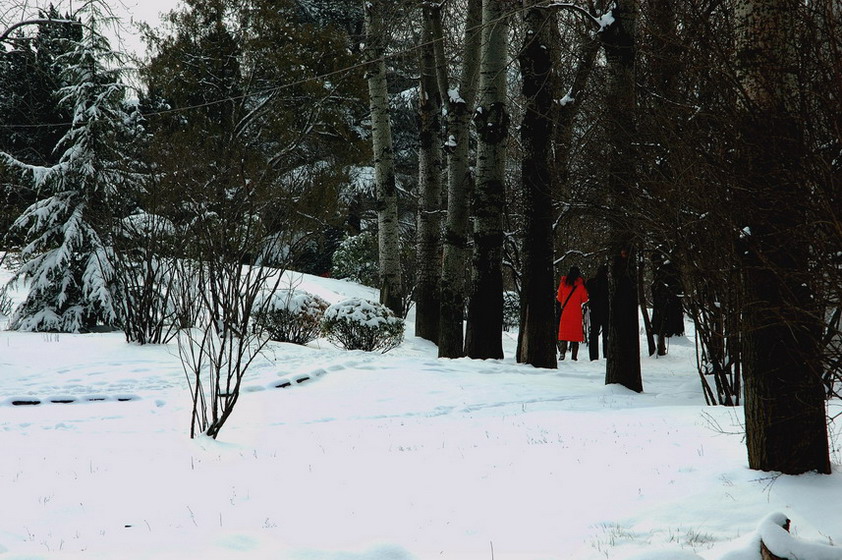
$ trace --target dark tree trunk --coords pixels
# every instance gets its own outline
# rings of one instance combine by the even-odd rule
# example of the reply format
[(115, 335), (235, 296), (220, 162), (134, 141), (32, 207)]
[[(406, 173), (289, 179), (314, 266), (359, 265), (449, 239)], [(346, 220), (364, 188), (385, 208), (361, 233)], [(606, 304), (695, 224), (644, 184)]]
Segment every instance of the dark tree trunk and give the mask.
[(441, 131), (441, 101), (436, 75), (436, 67), (433, 37), (433, 21), (439, 8), (425, 1), (422, 4), (421, 65), (419, 116), (420, 128), (418, 201), (416, 270), (418, 279), (415, 292), (416, 310), (415, 332), (417, 336), (437, 343), (439, 336), (439, 282), (441, 267), (441, 241), (440, 232), (442, 153), (440, 137)]
[(642, 392), (638, 319), (638, 298), (635, 241), (636, 233), (624, 209), (629, 207), (636, 179), (634, 146), (635, 136), (635, 27), (637, 15), (637, 0), (619, 0), (612, 11), (614, 21), (600, 33), (608, 64), (609, 79), (606, 104), (610, 109), (607, 119), (607, 139), (613, 155), (608, 166), (608, 195), (616, 213), (611, 225), (609, 248), (612, 258), (610, 270), (608, 342), (605, 384), (617, 383), (637, 392)]
[(523, 152), (521, 167), (524, 192), (525, 236), (523, 241), (522, 262), (521, 315), (517, 361), (538, 367), (557, 368), (556, 339), (553, 292), (554, 284), (552, 226), (554, 221), (549, 140), (553, 134), (552, 108), (554, 95), (550, 79), (552, 68), (547, 30), (553, 18), (548, 11), (532, 7), (526, 14), (526, 35), (520, 58), (520, 64), (523, 81), (523, 93), (526, 101), (520, 134)]
[(609, 278), (609, 307), (606, 374), (605, 384), (620, 384), (638, 393), (643, 390), (640, 366), (640, 351), (636, 262), (635, 256), (630, 247), (622, 244), (614, 248)]
[(651, 356), (656, 353), (656, 347), (655, 334), (653, 330), (652, 321), (650, 320), (644, 288), (644, 270), (645, 260), (642, 256), (637, 262), (638, 267), (637, 274), (637, 281), (638, 297), (640, 314), (644, 324), (644, 330), (647, 341), (648, 349), (648, 355)]
[(809, 271), (809, 244), (796, 233), (806, 217), (798, 209), (801, 205), (797, 186), (790, 174), (798, 159), (797, 124), (789, 116), (759, 115), (742, 126), (744, 144), (752, 150), (750, 167), (746, 166), (746, 194), (750, 194), (754, 210), (747, 215), (743, 283), (745, 289), (743, 363), (745, 394), (746, 436), (750, 468), (796, 474), (809, 471), (830, 472), (826, 422), (825, 392), (822, 380), (821, 357), (821, 323), (814, 302)]
[[(650, 30), (647, 34), (651, 52), (648, 66), (651, 73), (652, 103), (648, 134), (652, 136), (652, 140), (647, 142), (653, 152), (647, 178), (659, 206), (666, 206), (677, 197), (677, 174), (674, 170), (676, 156), (673, 150), (678, 141), (684, 116), (677, 113), (673, 106), (674, 99), (679, 98), (677, 84), (684, 68), (685, 60), (678, 34), (675, 9), (677, 4), (672, 0), (650, 0), (648, 5)], [(653, 253), (652, 312), (651, 329), (647, 323), (647, 335), (650, 357), (656, 350), (659, 357), (667, 353), (666, 339), (674, 335), (683, 334), (683, 315), (680, 293), (681, 282), (679, 269), (674, 263), (674, 255), (670, 249), (675, 231), (674, 223), (672, 228), (662, 228)], [(641, 271), (640, 281), (643, 294), (644, 276)], [(647, 320), (645, 306), (641, 305), (645, 322)], [(645, 261), (641, 258), (640, 263), (642, 272)], [(668, 126), (657, 126), (665, 120)]]
[(474, 120), (478, 137), (477, 180), (473, 203), (473, 242), (474, 246), (466, 339), (466, 354), (472, 358), (503, 358), (502, 342), (503, 322), (503, 288), (502, 269), (503, 241), (502, 214), (504, 201), (505, 162), (509, 120), (507, 107), (506, 70), (508, 27), (505, 2), (501, 0), (483, 0), (483, 45), (480, 70), (480, 100)]
[(815, 307), (810, 266), (810, 239), (803, 231), (807, 222), (802, 164), (803, 142), (798, 116), (795, 112), (798, 85), (791, 73), (796, 46), (790, 33), (795, 27), (796, 0), (742, 0), (738, 7), (740, 77), (746, 97), (740, 124), (743, 174), (740, 186), (744, 199), (743, 266), (745, 335), (743, 348), (746, 436), (749, 464), (752, 469), (797, 474), (812, 471), (831, 473), (821, 364), (821, 315)]

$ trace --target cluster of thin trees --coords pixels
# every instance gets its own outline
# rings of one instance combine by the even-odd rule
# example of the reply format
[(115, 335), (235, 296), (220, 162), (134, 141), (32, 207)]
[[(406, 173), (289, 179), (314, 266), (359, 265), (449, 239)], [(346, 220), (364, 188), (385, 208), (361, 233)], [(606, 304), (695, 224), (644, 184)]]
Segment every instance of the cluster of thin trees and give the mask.
[[(120, 81), (89, 44), (56, 80), (66, 102), (54, 116), (33, 108), (47, 126), (2, 129), (3, 179), (18, 199), (7, 198), (4, 210), (25, 204), (11, 231), (26, 257), (22, 276), (34, 281), (32, 307), (45, 300), (70, 326), (151, 316), (137, 304), (161, 291), (148, 288), (184, 274), (166, 268), (176, 261), (309, 266), (334, 249), (343, 235), (376, 232), (381, 302), (400, 314), (416, 305), (416, 334), (437, 343), (440, 357), (502, 358), (503, 291), (517, 290), (521, 306), (517, 360), (538, 367), (557, 367), (553, 294), (558, 277), (573, 263), (587, 272), (608, 265), (610, 292), (606, 380), (642, 392), (639, 322), (655, 289), (680, 298), (697, 334), (700, 375), (709, 404), (744, 405), (751, 468), (789, 472), (830, 471), (826, 401), (836, 390), (840, 367), (840, 174), (842, 170), (842, 11), (834, 0), (581, 0), (412, 0), (240, 2), (204, 0), (169, 14), (164, 30), (146, 29), (151, 54), (138, 77), (143, 89), (134, 107), (104, 93)], [(35, 38), (6, 35), (5, 67), (34, 63), (53, 26), (41, 21)], [(55, 317), (20, 312), (20, 328), (41, 328)], [(89, 20), (62, 28), (69, 43), (80, 43)], [(185, 325), (196, 319), (187, 305), (174, 305)], [(27, 120), (0, 102), (4, 120)], [(23, 186), (13, 171), (23, 168), (36, 180)], [(112, 113), (82, 109), (107, 100)], [(91, 113), (101, 117), (105, 128), (91, 129)], [(36, 130), (48, 151), (30, 145)], [(139, 332), (158, 332), (160, 320)], [(43, 20), (67, 20), (50, 13)]]
[[(671, 286), (694, 322), (699, 340), (699, 368), (708, 403), (736, 405), (744, 398), (749, 462), (754, 469), (829, 472), (825, 400), (839, 377), (840, 211), (842, 60), (839, 5), (826, 1), (644, 1), (580, 2), (471, 0), (464, 2), (419, 2), (419, 153), (417, 232), (416, 334), (437, 342), (442, 357), (501, 358), (503, 288), (513, 283), (522, 297), (518, 360), (539, 367), (556, 367), (552, 288), (567, 264), (610, 267), (610, 295), (606, 381), (642, 391), (638, 313), (646, 318), (647, 278), (663, 290), (667, 276), (680, 278)], [(369, 75), (377, 182), (381, 226), (395, 220), (384, 69), (384, 15), (396, 10), (393, 2), (368, 2), (366, 45), (373, 45)], [(381, 229), (381, 281), (387, 301), (402, 289), (394, 272), (398, 252), (385, 228)]]

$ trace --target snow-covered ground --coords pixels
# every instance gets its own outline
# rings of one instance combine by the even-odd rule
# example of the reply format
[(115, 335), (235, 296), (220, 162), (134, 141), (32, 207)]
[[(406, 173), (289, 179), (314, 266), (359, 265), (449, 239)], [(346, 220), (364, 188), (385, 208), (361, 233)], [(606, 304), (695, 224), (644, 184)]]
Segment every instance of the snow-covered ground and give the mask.
[[(672, 341), (668, 357), (642, 359), (645, 392), (641, 395), (603, 382), (604, 362), (562, 361), (558, 370), (540, 370), (514, 363), (514, 333), (505, 335), (506, 360), (439, 360), (432, 344), (414, 337), (410, 320), (405, 344), (385, 354), (342, 351), (321, 340), (304, 347), (274, 343), (248, 374), (242, 396), (218, 440), (189, 439), (190, 401), (176, 347), (128, 345), (121, 334), (59, 335), (0, 332), (0, 560), (47, 559), (360, 560), (707, 559), (755, 559), (756, 528), (788, 516), (799, 544), (842, 545), (842, 492), (838, 424), (834, 426), (834, 475), (783, 476), (747, 470), (740, 410), (705, 406), (696, 371), (692, 336)], [(302, 288), (333, 302), (348, 296), (375, 297), (370, 289), (341, 281), (302, 277)], [(820, 558), (842, 559), (842, 550), (823, 547)]]

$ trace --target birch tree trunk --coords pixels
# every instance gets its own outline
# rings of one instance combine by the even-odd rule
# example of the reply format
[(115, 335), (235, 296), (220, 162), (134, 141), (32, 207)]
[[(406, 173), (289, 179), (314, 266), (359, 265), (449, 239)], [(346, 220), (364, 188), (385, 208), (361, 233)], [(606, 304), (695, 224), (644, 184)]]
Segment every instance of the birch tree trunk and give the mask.
[(373, 160), (375, 172), (376, 207), (378, 218), (379, 273), (380, 281), (380, 301), (398, 315), (404, 315), (404, 302), (401, 272), (400, 243), (394, 156), (392, 139), (385, 60), (386, 35), (382, 16), (387, 4), (385, 0), (366, 0), (364, 4), (365, 18), (365, 58), (371, 117)]
[(525, 15), (525, 28), (526, 34), (520, 56), (520, 62), (525, 102), (524, 115), (520, 131), (523, 154), (521, 164), (524, 193), (525, 231), (522, 253), (521, 319), (520, 324), (517, 361), (538, 367), (557, 368), (554, 302), (553, 239), (552, 233), (554, 217), (552, 183), (550, 167), (550, 141), (554, 126), (552, 113), (554, 93), (551, 80), (552, 66), (550, 43), (550, 26), (555, 24), (551, 11), (534, 7), (537, 2), (533, 2)]
[(437, 77), (434, 35), (434, 20), (440, 20), (440, 5), (435, 5), (427, 0), (421, 0), (422, 16), (422, 27), (420, 51), (419, 116), (420, 127), (419, 166), (416, 269), (418, 274), (415, 294), (416, 310), (415, 332), (417, 336), (437, 343), (439, 330), (439, 280), (441, 272), (440, 259), (441, 241), (440, 228), (442, 164), (441, 125), (441, 99)]
[(614, 214), (609, 235), (609, 249), (611, 257), (609, 281), (609, 311), (606, 374), (606, 384), (618, 383), (636, 392), (643, 391), (640, 364), (640, 347), (638, 321), (637, 259), (634, 242), (637, 233), (625, 215), (624, 209), (630, 206), (630, 197), (636, 181), (635, 169), (636, 159), (634, 152), (636, 95), (635, 90), (635, 29), (638, 9), (637, 0), (618, 0), (611, 12), (613, 20), (600, 34), (605, 51), (608, 68), (607, 105), (607, 139), (613, 155), (608, 166), (607, 188)]
[(482, 50), (480, 67), (479, 104), (474, 119), (478, 137), (477, 160), (477, 181), (473, 202), (473, 249), (471, 285), (469, 291), (468, 319), (466, 334), (466, 353), (470, 358), (489, 359), (503, 359), (502, 341), (503, 323), (503, 297), (502, 261), (504, 237), (502, 226), (506, 153), (509, 120), (506, 95), (506, 70), (508, 26), (504, 0), (483, 0), (482, 21)]
[[(447, 216), (444, 230), (440, 301), (439, 357), (457, 358), (465, 355), (463, 327), (466, 296), (466, 282), (468, 254), (468, 223), (469, 202), (473, 188), (473, 177), (470, 170), (469, 153), (470, 120), (476, 97), (480, 54), (482, 0), (468, 0), (461, 73), (458, 87), (450, 90), (441, 70), (439, 81), (448, 94), (443, 98), (447, 111), (447, 138), (445, 144), (447, 155)], [(437, 56), (437, 64), (440, 69), (446, 68), (443, 53)], [(440, 31), (435, 35), (442, 36)]]
[(741, 0), (737, 6), (737, 51), (741, 86), (746, 97), (739, 124), (742, 167), (741, 190), (744, 194), (744, 241), (743, 286), (745, 291), (743, 363), (745, 396), (746, 441), (750, 469), (798, 474), (810, 471), (830, 473), (826, 412), (821, 372), (821, 316), (814, 304), (809, 257), (811, 250), (810, 238), (803, 233), (807, 224), (806, 204), (810, 193), (802, 185), (805, 176), (802, 167), (804, 150), (803, 131), (796, 111), (799, 91), (794, 33), (800, 3), (796, 0)]

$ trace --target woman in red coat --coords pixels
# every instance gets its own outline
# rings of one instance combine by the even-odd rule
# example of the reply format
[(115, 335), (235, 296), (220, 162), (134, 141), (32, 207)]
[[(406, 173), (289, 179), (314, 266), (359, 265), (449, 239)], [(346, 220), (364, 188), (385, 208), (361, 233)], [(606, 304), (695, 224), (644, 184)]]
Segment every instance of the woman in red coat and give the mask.
[(588, 301), (588, 294), (582, 277), (578, 267), (572, 266), (567, 275), (562, 277), (558, 289), (556, 298), (561, 306), (561, 311), (558, 330), (558, 345), (561, 360), (565, 359), (569, 341), (573, 360), (577, 360), (579, 345), (584, 339), (583, 324), (583, 304)]

